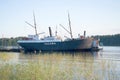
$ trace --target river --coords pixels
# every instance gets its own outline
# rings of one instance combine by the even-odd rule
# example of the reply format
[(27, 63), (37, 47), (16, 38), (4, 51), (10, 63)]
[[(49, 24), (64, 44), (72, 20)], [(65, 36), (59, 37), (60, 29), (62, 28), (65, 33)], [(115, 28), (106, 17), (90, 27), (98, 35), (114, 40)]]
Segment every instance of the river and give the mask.
[[(103, 45), (103, 50), (102, 50), (98, 52), (46, 52), (42, 53), (42, 52), (37, 54), (35, 53), (30, 53), (24, 54), (26, 53), (7, 52), (0, 52), (0, 68), (4, 63), (11, 64), (25, 64), (32, 61), (33, 62), (35, 63), (38, 62), (45, 65), (49, 63), (51, 65), (55, 67), (59, 65), (59, 69), (57, 69), (64, 72), (62, 72), (66, 77), (63, 78), (61, 75), (60, 79), (57, 78), (59, 77), (55, 77), (50, 80), (57, 80), (55, 79), (61, 80), (61, 79), (70, 80), (80, 80), (78, 79), (85, 80), (116, 80), (120, 80), (120, 47), (104, 46)], [(51, 72), (52, 76), (54, 75), (55, 76), (54, 72)], [(56, 74), (59, 74), (59, 72), (56, 71)]]

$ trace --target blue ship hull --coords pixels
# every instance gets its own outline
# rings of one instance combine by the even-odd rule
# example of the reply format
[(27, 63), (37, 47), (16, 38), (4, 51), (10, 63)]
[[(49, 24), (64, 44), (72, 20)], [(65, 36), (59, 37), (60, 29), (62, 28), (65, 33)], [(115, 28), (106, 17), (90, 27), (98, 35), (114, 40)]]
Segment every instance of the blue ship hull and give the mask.
[[(20, 42), (18, 42), (19, 45), (23, 48), (24, 48), (25, 51), (72, 51), (87, 50), (92, 50), (93, 49), (92, 42), (93, 44), (93, 39), (91, 38), (88, 38), (84, 39), (74, 39), (66, 41), (54, 42), (55, 41), (47, 42), (43, 42), (35, 41), (29, 42), (31, 41), (27, 42), (28, 41), (24, 42), (26, 41)], [(97, 47), (96, 49), (98, 49)]]

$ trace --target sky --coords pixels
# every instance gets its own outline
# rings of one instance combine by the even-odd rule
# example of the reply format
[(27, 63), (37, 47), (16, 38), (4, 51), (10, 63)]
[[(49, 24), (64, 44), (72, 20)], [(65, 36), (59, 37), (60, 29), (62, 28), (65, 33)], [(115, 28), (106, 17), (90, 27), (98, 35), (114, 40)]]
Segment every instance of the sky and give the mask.
[(78, 34), (83, 35), (84, 30), (86, 30), (86, 32), (87, 36), (98, 35), (107, 35), (120, 34), (120, 0), (0, 0), (0, 38), (5, 37), (9, 37), (7, 38), (13, 37), (26, 36), (29, 34), (35, 34), (34, 28), (33, 28), (24, 22), (26, 21), (33, 25), (33, 20), (34, 22), (33, 15), (33, 11), (35, 14), (37, 27), (38, 33), (45, 32), (45, 34), (41, 34), (40, 36), (45, 36), (49, 35), (48, 30), (49, 25), (52, 29), (52, 32), (54, 36), (57, 29), (57, 35), (64, 37), (62, 36), (68, 36), (69, 38), (69, 34), (58, 24), (62, 24), (65, 28), (69, 30), (68, 19), (68, 13), (69, 11), (71, 23), (73, 36), (77, 38)]

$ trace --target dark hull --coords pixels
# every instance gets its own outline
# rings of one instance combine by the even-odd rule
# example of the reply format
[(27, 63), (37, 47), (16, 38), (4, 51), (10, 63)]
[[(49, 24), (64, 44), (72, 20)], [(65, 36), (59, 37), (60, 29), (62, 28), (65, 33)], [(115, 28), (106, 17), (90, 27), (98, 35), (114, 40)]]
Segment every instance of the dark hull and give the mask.
[(83, 50), (87, 51), (92, 50), (92, 45), (93, 39), (92, 38), (89, 38), (85, 39), (75, 39), (67, 41), (57, 42), (39, 42), (35, 43), (37, 42), (33, 42), (27, 43), (29, 42), (25, 43), (24, 41), (24, 43), (20, 42), (18, 44), (23, 47), (25, 51), (83, 51), (81, 50), (85, 51)]

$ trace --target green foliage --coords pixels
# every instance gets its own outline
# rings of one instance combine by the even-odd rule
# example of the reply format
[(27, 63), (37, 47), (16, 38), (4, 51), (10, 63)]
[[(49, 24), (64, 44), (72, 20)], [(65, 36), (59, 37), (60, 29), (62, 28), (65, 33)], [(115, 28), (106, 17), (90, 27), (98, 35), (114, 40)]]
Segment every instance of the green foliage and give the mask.
[(117, 35), (107, 35), (99, 36), (100, 40), (100, 42), (102, 42), (104, 46), (120, 46), (120, 34), (115, 34)]
[(18, 46), (17, 41), (23, 38), (21, 37), (18, 37), (14, 38), (1, 38), (0, 41), (0, 46), (17, 46), (17, 44)]

